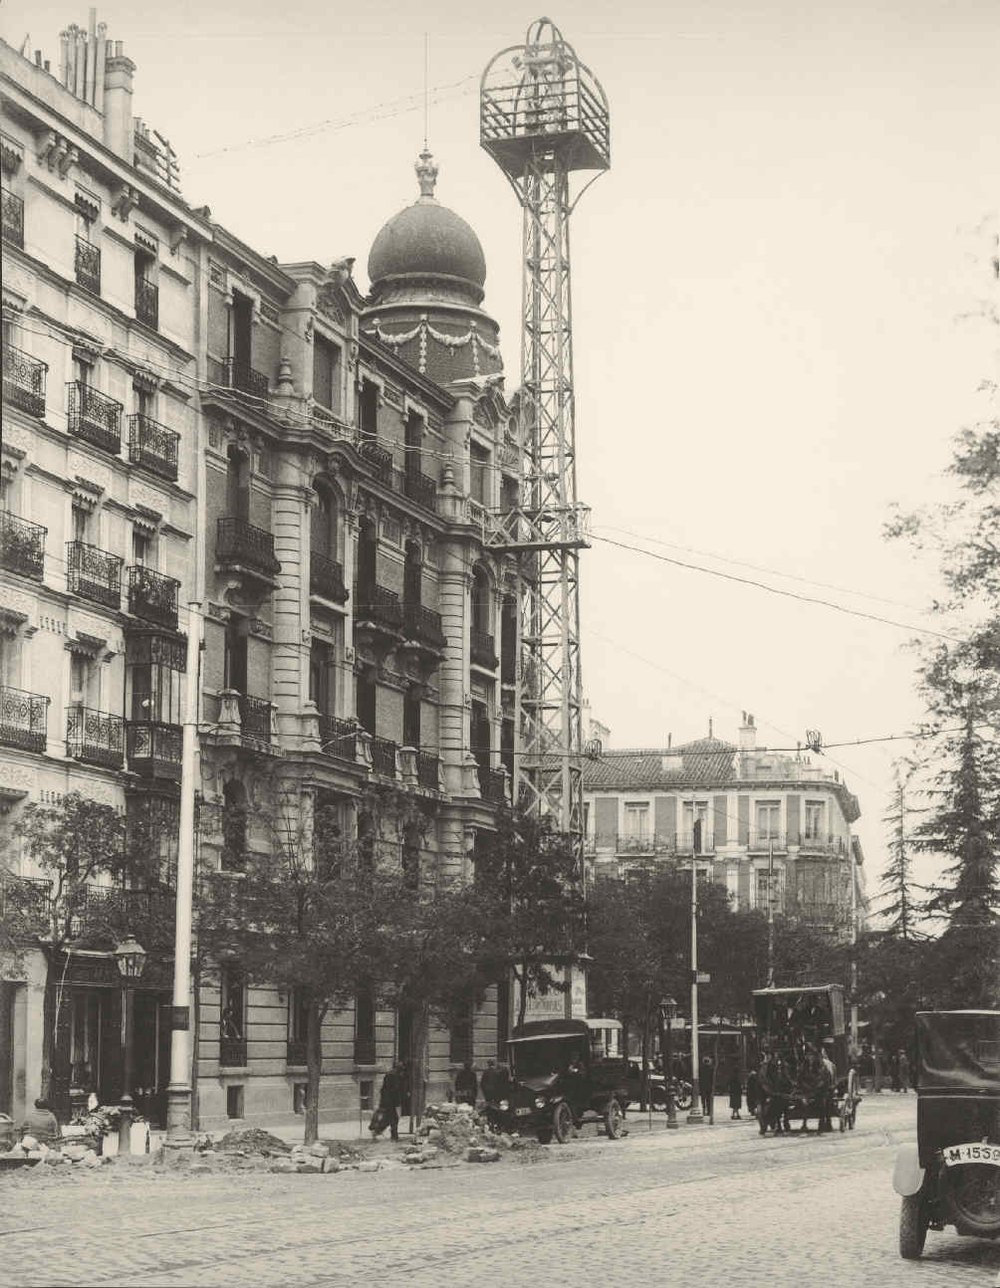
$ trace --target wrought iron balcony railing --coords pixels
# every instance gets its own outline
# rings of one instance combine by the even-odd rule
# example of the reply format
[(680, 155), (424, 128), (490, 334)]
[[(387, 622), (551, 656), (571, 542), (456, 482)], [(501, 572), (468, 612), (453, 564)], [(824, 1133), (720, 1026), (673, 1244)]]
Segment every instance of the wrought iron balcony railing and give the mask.
[(126, 746), (129, 769), (145, 777), (179, 778), (182, 758), (182, 729), (180, 725), (151, 721), (130, 721), (126, 722)]
[(310, 552), (310, 591), (325, 599), (342, 604), (346, 602), (349, 596), (345, 583), (342, 564), (316, 552)]
[(174, 890), (162, 887), (155, 889), (127, 889), (120, 886), (100, 886), (90, 883), (76, 887), (72, 892), (70, 901), (73, 911), (71, 933), (78, 935), (88, 933), (106, 933), (110, 930), (132, 928), (150, 921), (161, 927), (167, 927), (173, 920), (175, 913), (176, 895)]
[(403, 611), (398, 594), (377, 584), (369, 588), (356, 592), (356, 601), (355, 618), (356, 622), (370, 622), (392, 633), (398, 632), (403, 624)]
[(244, 737), (252, 737), (260, 741), (269, 743), (271, 739), (271, 703), (267, 700), (256, 697), (240, 694), (238, 700), (241, 722), (241, 732)]
[(158, 573), (144, 566), (129, 566), (128, 611), (133, 615), (164, 626), (170, 629), (176, 629), (178, 616), (178, 595), (180, 584), (178, 580)]
[(764, 830), (757, 830), (750, 832), (748, 848), (752, 851), (767, 853), (770, 849), (776, 852), (786, 850), (786, 838), (783, 832)]
[(75, 250), (75, 276), (77, 284), (95, 294), (100, 294), (101, 286), (101, 252), (100, 248), (81, 237), (77, 236)]
[(515, 640), (513, 630), (504, 630), (501, 639), (500, 661), (501, 669), (501, 683), (509, 685), (516, 683), (516, 655)]
[(421, 787), (435, 791), (439, 790), (440, 780), (440, 758), (429, 753), (418, 752), (417, 761), (418, 782)]
[(272, 534), (240, 518), (220, 517), (217, 522), (216, 558), (218, 563), (245, 567), (269, 577), (276, 575), (281, 566), (274, 554), (274, 538)]
[(403, 604), (404, 630), (407, 637), (415, 640), (433, 649), (443, 651), (447, 643), (442, 627), (441, 615), (436, 611), (418, 604)]
[(2, 241), (23, 249), (24, 242), (23, 201), (15, 194), (3, 188), (0, 192), (0, 209), (2, 209)]
[(162, 477), (175, 482), (178, 477), (178, 447), (180, 435), (141, 413), (129, 416), (129, 458), (132, 463), (142, 465)]
[(406, 496), (428, 510), (435, 511), (437, 499), (437, 484), (433, 478), (409, 467), (403, 474), (403, 491)]
[(319, 728), (320, 748), (323, 753), (352, 761), (356, 759), (357, 725), (352, 721), (321, 714), (319, 716)]
[(247, 1044), (245, 1039), (236, 1039), (220, 1037), (220, 1046), (219, 1063), (221, 1067), (235, 1067), (242, 1068), (247, 1066)]
[(66, 543), (67, 573), (67, 584), (70, 591), (115, 610), (119, 609), (121, 600), (121, 574), (123, 559), (84, 542), (73, 541)]
[[(829, 834), (813, 834), (803, 833), (798, 838), (799, 847), (804, 851), (825, 854), (842, 854), (846, 852), (846, 845), (843, 838)], [(795, 837), (789, 836), (788, 841), (794, 841)]]
[(6, 686), (0, 686), (0, 744), (28, 751), (41, 752), (46, 751), (47, 735), (47, 711), (50, 699), (45, 696)]
[(47, 529), (43, 526), (21, 518), (8, 511), (0, 511), (0, 566), (25, 576), (42, 577), (44, 569), (44, 541)]
[(483, 765), (477, 765), (477, 773), (482, 799), (493, 804), (506, 804), (506, 776), (502, 770), (495, 770)]
[(111, 768), (121, 768), (124, 761), (124, 720), (121, 716), (99, 711), (83, 706), (72, 706), (67, 711), (66, 755), (84, 763)]
[(373, 767), (376, 772), (386, 777), (396, 778), (396, 760), (397, 744), (390, 740), (379, 737), (373, 736), (371, 740)]
[(307, 1046), (306, 1039), (294, 1039), (288, 1038), (286, 1046), (286, 1064), (290, 1066), (305, 1066), (307, 1063)]
[(268, 381), (266, 376), (252, 367), (247, 361), (231, 357), (225, 360), (225, 381), (229, 388), (243, 392), (260, 399), (266, 399), (268, 394)]
[(376, 440), (370, 438), (362, 440), (359, 447), (360, 454), (371, 466), (378, 480), (388, 487), (392, 487), (393, 481), (392, 455), (390, 451), (380, 445)]
[(712, 855), (715, 851), (715, 844), (714, 837), (709, 829), (704, 828), (699, 835), (692, 832), (678, 832), (674, 838), (674, 852), (680, 855)]
[(122, 404), (81, 381), (67, 383), (68, 399), (67, 416), (69, 433), (113, 454), (118, 454), (121, 444), (121, 422)]
[(471, 659), (473, 663), (489, 670), (495, 670), (499, 660), (496, 653), (494, 636), (488, 632), (472, 629), (470, 641), (471, 649)]
[(135, 312), (137, 320), (154, 329), (158, 328), (158, 286), (153, 282), (138, 276), (135, 280)]
[(44, 418), (45, 410), (47, 363), (34, 358), (14, 346), (5, 344), (3, 348), (2, 371), (4, 400), (9, 406), (16, 407), (37, 418)]
[(0, 876), (0, 917), (16, 926), (36, 931), (43, 931), (47, 927), (52, 891), (52, 881), (48, 879), (25, 877), (3, 872)]
[[(672, 854), (675, 850), (675, 837), (671, 834), (654, 835), (645, 832), (637, 833), (620, 833), (615, 836), (614, 841), (615, 852), (619, 854), (639, 854), (643, 855)], [(598, 837), (597, 842), (598, 848), (605, 848), (602, 844), (602, 838)]]

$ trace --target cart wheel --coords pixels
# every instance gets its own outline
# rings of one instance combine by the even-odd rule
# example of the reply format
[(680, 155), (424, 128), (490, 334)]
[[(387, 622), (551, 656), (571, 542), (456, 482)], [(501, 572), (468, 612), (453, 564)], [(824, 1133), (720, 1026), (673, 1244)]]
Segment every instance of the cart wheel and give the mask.
[(566, 1102), (562, 1101), (556, 1105), (553, 1115), (552, 1133), (556, 1141), (560, 1144), (564, 1144), (569, 1140), (573, 1127), (573, 1117), (571, 1109)]
[(617, 1099), (613, 1098), (608, 1102), (604, 1117), (604, 1123), (607, 1136), (611, 1139), (617, 1140), (621, 1137), (624, 1123), (624, 1115)]
[(543, 1145), (547, 1145), (551, 1143), (552, 1137), (552, 1129), (547, 1127), (545, 1128), (539, 1128), (536, 1134), (538, 1142)]
[(899, 1233), (899, 1251), (902, 1258), (911, 1260), (919, 1259), (924, 1247), (928, 1223), (922, 1196), (919, 1194), (904, 1196), (901, 1203)]

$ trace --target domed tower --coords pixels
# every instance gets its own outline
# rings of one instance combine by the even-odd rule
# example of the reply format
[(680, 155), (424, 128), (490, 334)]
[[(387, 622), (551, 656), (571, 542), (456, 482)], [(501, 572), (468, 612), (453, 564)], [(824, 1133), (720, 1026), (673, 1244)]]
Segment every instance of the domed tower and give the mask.
[(460, 379), (502, 372), (497, 323), (481, 309), (486, 275), (485, 257), (476, 233), (464, 219), (438, 202), (434, 194), (439, 167), (426, 146), (415, 165), (420, 191), (419, 198), (388, 221), (375, 238), (369, 256), (370, 295), (361, 319), (362, 330), (383, 342), (418, 371), (443, 385)]

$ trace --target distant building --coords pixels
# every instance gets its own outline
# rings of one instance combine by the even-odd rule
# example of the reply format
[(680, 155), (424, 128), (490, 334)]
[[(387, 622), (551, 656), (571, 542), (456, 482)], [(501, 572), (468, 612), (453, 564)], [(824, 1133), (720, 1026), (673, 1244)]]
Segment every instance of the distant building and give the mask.
[(861, 814), (858, 801), (839, 775), (800, 753), (773, 752), (757, 747), (753, 715), (747, 715), (735, 745), (712, 736), (666, 749), (603, 749), (600, 758), (585, 761), (584, 786), (587, 855), (594, 876), (619, 878), (669, 862), (694, 858), (707, 875), (725, 886), (736, 908), (767, 910), (770, 890), (775, 912), (847, 934), (864, 901), (863, 854), (851, 827)]

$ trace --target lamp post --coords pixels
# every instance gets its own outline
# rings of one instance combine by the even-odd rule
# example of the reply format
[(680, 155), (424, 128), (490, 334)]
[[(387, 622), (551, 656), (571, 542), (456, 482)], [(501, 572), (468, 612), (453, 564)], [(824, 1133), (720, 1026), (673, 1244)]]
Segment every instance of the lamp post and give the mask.
[(118, 1155), (128, 1155), (131, 1151), (131, 1126), (133, 1111), (133, 1104), (130, 1091), (132, 1081), (134, 988), (141, 977), (148, 954), (131, 933), (115, 948), (115, 958), (122, 982), (123, 1092), (120, 1103), (119, 1142)]
[(669, 1129), (679, 1129), (676, 1113), (672, 1064), (672, 1041), (673, 1021), (677, 1014), (678, 1004), (671, 995), (660, 1001), (659, 1010), (661, 1029), (661, 1049), (664, 1053), (664, 1065), (667, 1120), (665, 1125)]

